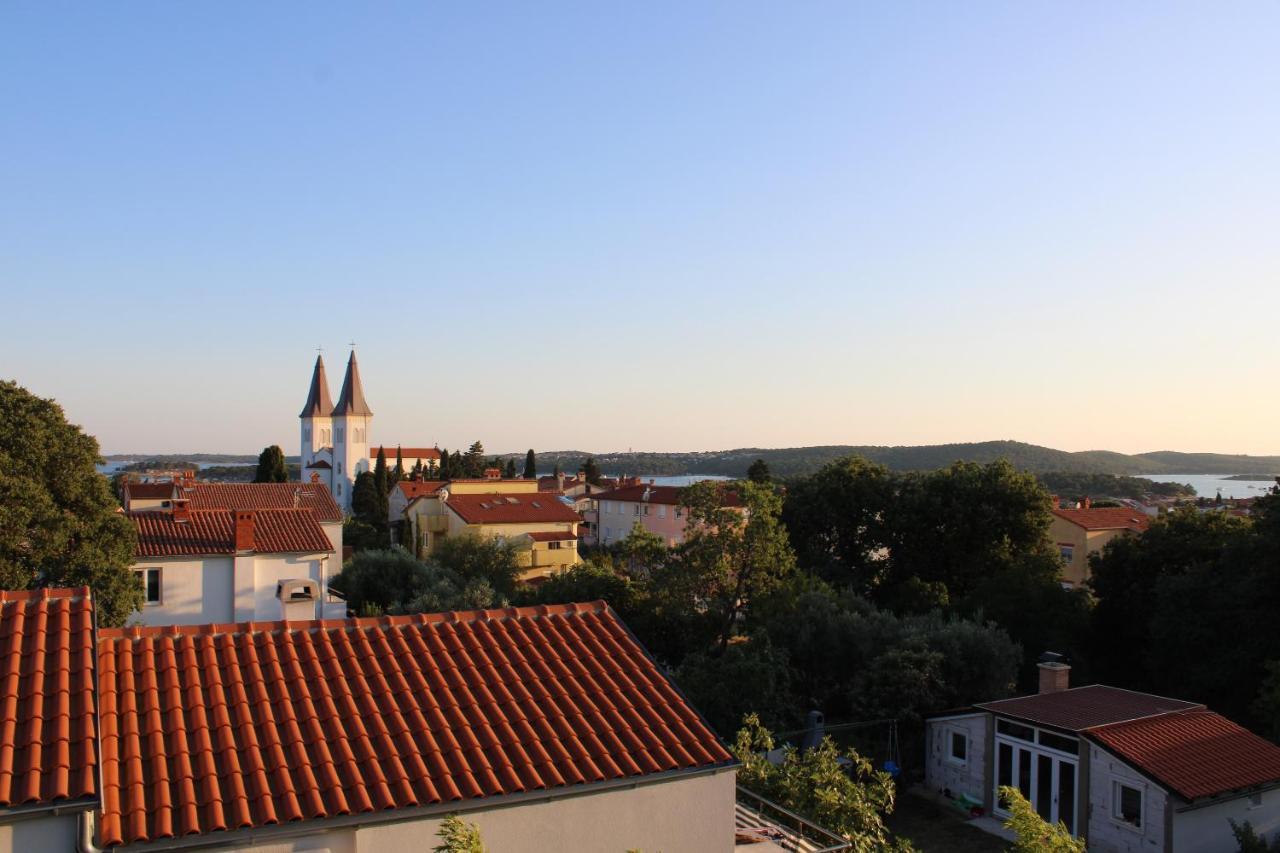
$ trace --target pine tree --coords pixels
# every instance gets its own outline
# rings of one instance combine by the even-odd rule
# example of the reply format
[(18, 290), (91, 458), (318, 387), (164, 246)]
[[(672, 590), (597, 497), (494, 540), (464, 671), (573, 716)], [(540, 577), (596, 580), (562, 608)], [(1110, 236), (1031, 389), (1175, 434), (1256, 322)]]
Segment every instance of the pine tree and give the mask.
[(527, 451), (522, 478), (526, 479), (536, 479), (537, 475), (537, 469), (535, 451), (531, 448)]
[(445, 448), (440, 451), (440, 458), (438, 468), (438, 479), (447, 480), (453, 479), (454, 476), (451, 464), (450, 452)]
[(515, 459), (508, 459), (504, 471), (504, 479), (514, 479), (516, 475)]
[(769, 484), (772, 480), (772, 476), (768, 465), (763, 459), (759, 458), (749, 466), (747, 474), (748, 479), (759, 484)]
[(463, 468), (466, 477), (475, 478), (482, 477), (486, 463), (483, 444), (478, 440), (472, 444), (467, 452), (463, 461)]
[(583, 466), (583, 475), (587, 483), (598, 486), (602, 478), (602, 473), (598, 464), (592, 457), (588, 457)]
[(417, 459), (411, 473), (411, 479), (417, 480), (423, 476), (424, 471), (423, 460)]
[(375, 484), (383, 496), (387, 495), (392, 487), (387, 466), (386, 458), (384, 449), (380, 447), (376, 459), (374, 474)]
[(265, 448), (260, 454), (254, 480), (255, 483), (280, 483), (289, 481), (283, 450), (277, 445), (272, 445)]
[(450, 468), (455, 478), (466, 478), (472, 476), (468, 472), (465, 464), (463, 454), (459, 451), (455, 451), (451, 454), (450, 461)]

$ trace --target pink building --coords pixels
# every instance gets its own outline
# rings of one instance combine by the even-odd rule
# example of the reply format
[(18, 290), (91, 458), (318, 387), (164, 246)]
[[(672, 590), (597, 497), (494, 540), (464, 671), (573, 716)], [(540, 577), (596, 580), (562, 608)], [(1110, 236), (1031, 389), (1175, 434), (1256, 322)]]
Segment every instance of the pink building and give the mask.
[[(594, 495), (596, 506), (596, 530), (599, 545), (612, 545), (624, 539), (637, 522), (648, 532), (658, 535), (670, 546), (681, 544), (685, 537), (686, 511), (680, 504), (681, 487), (635, 484)], [(726, 493), (726, 505), (735, 506), (739, 503), (736, 494)]]

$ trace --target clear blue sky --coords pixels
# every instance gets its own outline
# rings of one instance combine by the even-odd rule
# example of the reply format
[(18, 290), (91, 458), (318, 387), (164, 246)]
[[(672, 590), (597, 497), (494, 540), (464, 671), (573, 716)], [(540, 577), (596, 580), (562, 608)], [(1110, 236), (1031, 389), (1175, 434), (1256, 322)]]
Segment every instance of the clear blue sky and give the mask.
[(457, 447), (480, 437), (488, 449), (702, 449), (830, 443), (912, 443), (1015, 438), (1059, 447), (1280, 453), (1276, 323), (1280, 307), (1280, 3), (750, 3), (663, 4), (3, 3), (0, 11), (0, 375), (60, 401), (109, 451), (255, 451), (275, 441), (292, 453), (315, 346), (325, 345), (335, 397), (347, 340), (357, 341), (377, 441)]

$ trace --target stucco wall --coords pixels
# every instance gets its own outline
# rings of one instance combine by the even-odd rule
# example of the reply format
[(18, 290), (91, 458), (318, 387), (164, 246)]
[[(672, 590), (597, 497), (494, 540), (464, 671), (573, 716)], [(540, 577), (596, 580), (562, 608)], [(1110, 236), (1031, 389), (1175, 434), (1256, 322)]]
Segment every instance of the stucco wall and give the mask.
[[(638, 520), (646, 531), (659, 536), (669, 545), (683, 543), (686, 521), (683, 510), (680, 518), (676, 518), (677, 506), (642, 502), (604, 501), (600, 503), (597, 533), (601, 544), (612, 544), (623, 540)], [(648, 508), (648, 514), (643, 513)]]
[(0, 850), (4, 853), (58, 853), (75, 851), (77, 836), (77, 817), (73, 814), (43, 817), (33, 817), (0, 825)]
[(1248, 821), (1257, 832), (1271, 839), (1280, 833), (1280, 790), (1271, 790), (1261, 794), (1261, 806), (1253, 807), (1248, 796), (1225, 801), (1214, 805), (1182, 812), (1175, 811), (1173, 817), (1173, 850), (1177, 853), (1236, 853), (1239, 848), (1232, 834), (1229, 821), (1234, 820), (1238, 825)]
[[(275, 593), (280, 579), (309, 578), (323, 583), (324, 569), (327, 555), (313, 555), (254, 555), (254, 611), (251, 618), (255, 620), (277, 620), (283, 618), (283, 611)], [(314, 613), (308, 618), (317, 618)]]
[[(462, 813), (464, 819), (479, 826), (485, 847), (493, 853), (620, 853), (634, 848), (649, 853), (727, 853), (734, 848), (735, 771), (728, 771), (582, 795)], [(296, 853), (326, 849), (335, 853), (385, 853), (433, 849), (441, 818), (425, 818), (328, 832), (278, 843), (261, 843), (232, 849), (250, 853)]]
[(136, 618), (143, 625), (186, 625), (234, 621), (233, 592), (234, 588), (233, 558), (229, 556), (211, 556), (205, 557), (173, 558), (142, 560), (134, 564), (133, 569), (161, 567), (161, 604), (144, 606)]
[[(954, 798), (964, 793), (983, 802), (986, 785), (985, 764), (987, 748), (987, 714), (977, 713), (928, 721), (926, 728), (926, 785), (932, 791), (941, 793), (946, 788)], [(950, 734), (954, 730), (966, 735), (968, 739), (967, 759), (963, 765), (950, 760)]]
[[(1090, 743), (1088, 849), (1093, 853), (1138, 853), (1142, 851), (1164, 851), (1167, 793), (1109, 752)], [(1143, 791), (1143, 826), (1139, 829), (1118, 821), (1113, 817), (1112, 796), (1112, 782), (1117, 779)]]

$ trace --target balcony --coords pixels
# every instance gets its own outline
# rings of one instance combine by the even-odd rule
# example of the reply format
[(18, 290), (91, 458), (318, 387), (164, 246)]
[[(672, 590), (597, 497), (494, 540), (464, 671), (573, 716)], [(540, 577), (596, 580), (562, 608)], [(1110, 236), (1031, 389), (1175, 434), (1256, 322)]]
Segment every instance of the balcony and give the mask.
[(791, 853), (833, 853), (852, 850), (852, 845), (846, 839), (817, 825), (780, 805), (766, 799), (743, 787), (738, 785), (735, 809), (735, 850), (744, 853), (777, 853), (782, 850)]

